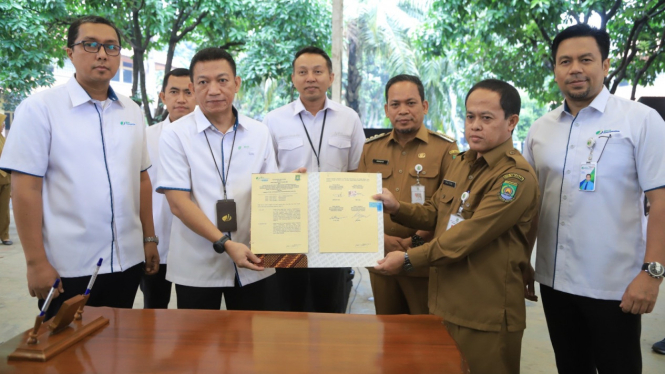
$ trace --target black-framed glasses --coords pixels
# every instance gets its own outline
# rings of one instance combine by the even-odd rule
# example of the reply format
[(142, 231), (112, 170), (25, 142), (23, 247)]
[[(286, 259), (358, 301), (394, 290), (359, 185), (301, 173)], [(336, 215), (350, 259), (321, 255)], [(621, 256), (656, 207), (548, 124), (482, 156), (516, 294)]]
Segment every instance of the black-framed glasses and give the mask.
[(107, 43), (107, 44), (96, 42), (84, 41), (72, 44), (71, 48), (77, 45), (82, 45), (84, 50), (90, 53), (99, 53), (100, 48), (104, 47), (106, 54), (110, 56), (118, 56), (120, 53), (121, 47), (118, 45)]

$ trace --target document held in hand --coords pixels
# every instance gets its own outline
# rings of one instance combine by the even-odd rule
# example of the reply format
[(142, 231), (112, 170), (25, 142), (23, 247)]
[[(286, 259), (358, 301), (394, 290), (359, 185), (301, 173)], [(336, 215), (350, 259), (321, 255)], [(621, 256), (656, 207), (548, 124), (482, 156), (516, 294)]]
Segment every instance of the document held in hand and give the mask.
[(323, 172), (299, 174), (295, 173), (253, 174), (252, 179), (251, 231), (251, 251), (263, 256), (265, 267), (341, 267), (372, 266), (383, 257), (383, 218), (382, 203), (371, 199), (373, 195), (381, 192), (382, 184), (381, 173), (345, 173)]

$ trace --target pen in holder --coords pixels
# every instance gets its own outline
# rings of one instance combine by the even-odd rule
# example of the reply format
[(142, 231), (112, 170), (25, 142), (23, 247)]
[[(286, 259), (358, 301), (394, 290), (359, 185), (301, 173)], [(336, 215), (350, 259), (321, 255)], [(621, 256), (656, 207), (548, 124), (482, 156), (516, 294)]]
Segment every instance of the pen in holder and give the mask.
[(84, 306), (86, 305), (89, 298), (90, 292), (93, 286), (101, 266), (103, 260), (101, 257), (98, 261), (96, 268), (90, 280), (84, 295), (83, 294), (84, 300), (82, 304), (76, 312), (73, 320), (81, 320), (83, 312)]
[(60, 283), (60, 279), (57, 278), (48, 294), (39, 314), (35, 319), (35, 323), (27, 341), (27, 344), (37, 344), (37, 338), (39, 330), (45, 318), (46, 311), (47, 311), (51, 302), (54, 293)]

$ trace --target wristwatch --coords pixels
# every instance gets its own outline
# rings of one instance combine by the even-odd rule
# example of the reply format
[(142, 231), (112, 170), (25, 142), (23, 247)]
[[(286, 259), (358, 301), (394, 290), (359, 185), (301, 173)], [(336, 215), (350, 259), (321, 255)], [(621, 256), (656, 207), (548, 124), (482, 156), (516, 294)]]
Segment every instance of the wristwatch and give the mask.
[(405, 272), (409, 272), (414, 270), (414, 268), (409, 258), (408, 253), (405, 252), (404, 255), (404, 260), (403, 269)]
[(647, 263), (643, 263), (642, 270), (646, 272), (652, 277), (657, 279), (661, 279), (664, 277), (665, 271), (665, 267), (663, 267), (663, 265), (658, 262), (651, 262)]
[(159, 237), (157, 236), (153, 236), (151, 237), (144, 237), (143, 242), (146, 243), (153, 242), (158, 245), (159, 243)]
[(424, 239), (420, 236), (416, 234), (415, 234), (411, 237), (412, 241), (412, 248), (413, 248), (424, 245), (425, 243)]
[(225, 248), (224, 246), (227, 241), (231, 239), (226, 235), (225, 235), (217, 241), (213, 243), (213, 250), (214, 248), (215, 252), (220, 253), (220, 254), (225, 252)]

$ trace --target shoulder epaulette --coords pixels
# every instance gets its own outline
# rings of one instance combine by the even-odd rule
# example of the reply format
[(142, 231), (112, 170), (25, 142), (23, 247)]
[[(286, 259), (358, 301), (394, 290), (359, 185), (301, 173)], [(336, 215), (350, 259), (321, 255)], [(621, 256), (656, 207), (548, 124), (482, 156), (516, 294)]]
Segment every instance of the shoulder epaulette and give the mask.
[(369, 138), (366, 138), (365, 143), (368, 143), (384, 137), (389, 135), (392, 132), (388, 132), (386, 133), (378, 134), (373, 136)]
[(532, 168), (528, 162), (523, 156), (517, 149), (512, 149), (506, 153), (508, 157), (512, 158), (515, 162), (516, 167), (523, 170), (532, 170)]
[(433, 131), (430, 130), (429, 133), (445, 140), (449, 142), (455, 143), (456, 142), (455, 138), (449, 136), (445, 134)]

